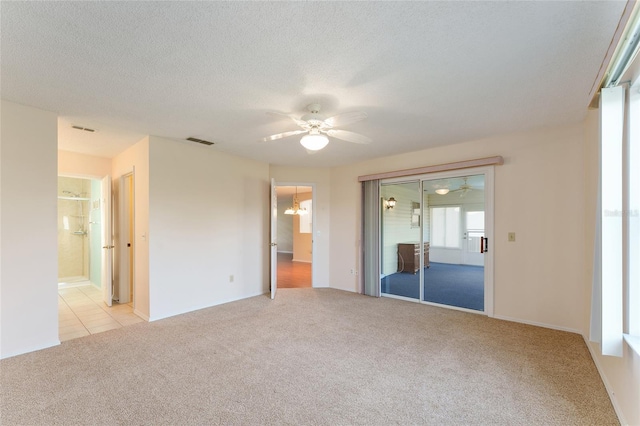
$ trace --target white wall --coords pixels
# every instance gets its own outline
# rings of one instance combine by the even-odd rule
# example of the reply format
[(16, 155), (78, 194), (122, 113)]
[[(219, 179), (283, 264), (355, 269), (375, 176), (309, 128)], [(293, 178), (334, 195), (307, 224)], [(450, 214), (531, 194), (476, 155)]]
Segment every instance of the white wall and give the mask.
[[(330, 264), (329, 242), (330, 224), (330, 211), (333, 216), (333, 206), (331, 206), (331, 170), (324, 168), (308, 168), (277, 166), (270, 165), (270, 178), (274, 178), (278, 182), (290, 182), (311, 184), (315, 184), (315, 202), (312, 207), (314, 211), (313, 234), (314, 253), (313, 258), (312, 278), (314, 287), (331, 287), (329, 274)], [(338, 215), (336, 220), (343, 220)]]
[(111, 168), (111, 159), (107, 158), (93, 156), (60, 150), (58, 150), (58, 175), (91, 178), (96, 178), (100, 179), (112, 173)]
[(293, 205), (293, 196), (278, 196), (278, 205), (277, 228), (277, 248), (278, 252), (289, 253), (293, 253), (293, 216), (284, 214), (285, 210)]
[[(125, 151), (113, 158), (111, 171), (114, 197), (113, 202), (113, 212), (120, 212), (120, 192), (119, 185), (120, 177), (134, 171), (134, 190), (135, 194), (134, 205), (134, 230), (135, 234), (134, 241), (134, 312), (148, 321), (150, 317), (149, 244), (148, 245), (149, 224), (149, 137), (146, 137)], [(117, 219), (120, 214), (116, 213), (113, 230), (116, 248), (120, 247), (119, 223)], [(117, 286), (119, 281), (119, 261), (115, 260), (114, 277)], [(118, 259), (128, 254), (116, 249), (114, 259)]]
[(3, 100), (1, 104), (0, 169), (0, 194), (2, 209), (0, 243), (2, 254), (0, 261), (0, 357), (4, 358), (48, 347), (59, 344), (58, 335), (57, 286), (57, 237), (56, 232), (57, 196), (57, 116), (53, 113), (9, 102)]
[[(598, 367), (618, 412), (621, 416), (623, 424), (640, 425), (640, 356), (624, 344), (623, 358), (604, 356), (600, 355), (600, 344), (589, 342), (590, 348), (596, 364)], [(583, 178), (585, 183), (585, 187), (595, 189), (584, 192), (586, 201), (585, 212), (584, 233), (586, 241), (583, 254), (584, 292), (587, 296), (584, 301), (583, 309), (585, 313), (582, 319), (584, 335), (588, 337), (590, 324), (590, 310), (593, 270), (593, 258), (596, 212), (596, 189), (598, 180), (599, 148), (599, 136), (598, 111), (590, 111), (585, 124), (585, 144), (584, 157), (585, 165)]]
[[(583, 130), (580, 124), (496, 137), (373, 160), (331, 169), (331, 215), (340, 219), (331, 221), (331, 285), (349, 291), (358, 291), (358, 279), (350, 274), (350, 269), (359, 267), (361, 204), (361, 187), (357, 180), (359, 175), (424, 166), (498, 155), (504, 156), (505, 164), (495, 168), (495, 242), (491, 245), (495, 255), (495, 316), (519, 321), (575, 331), (582, 331), (585, 305), (583, 258), (584, 240)], [(507, 234), (510, 230), (517, 233), (517, 242), (507, 243)], [(558, 191), (559, 185), (571, 191)]]
[(149, 215), (149, 247), (150, 319), (154, 320), (198, 309), (265, 293), (268, 289), (269, 223), (269, 164), (241, 158), (216, 151), (215, 147), (207, 147), (150, 136)]

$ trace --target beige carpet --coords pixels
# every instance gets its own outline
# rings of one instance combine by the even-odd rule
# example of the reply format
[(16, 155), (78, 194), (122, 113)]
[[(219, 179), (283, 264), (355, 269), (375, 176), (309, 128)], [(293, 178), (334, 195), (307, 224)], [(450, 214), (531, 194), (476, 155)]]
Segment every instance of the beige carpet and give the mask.
[(414, 424), (601, 425), (619, 423), (581, 336), (573, 334), (491, 319), (481, 316), (385, 298), (379, 299), (328, 289), (281, 289), (275, 301), (260, 296), (151, 323), (143, 323), (66, 342), (60, 346), (1, 361), (1, 425), (40, 425), (56, 424), (207, 425), (218, 424), (365, 425)]

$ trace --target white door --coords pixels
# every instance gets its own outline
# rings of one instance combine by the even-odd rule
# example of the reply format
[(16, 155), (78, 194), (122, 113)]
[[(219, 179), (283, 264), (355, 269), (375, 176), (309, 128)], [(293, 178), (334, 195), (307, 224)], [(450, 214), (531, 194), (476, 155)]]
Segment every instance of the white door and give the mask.
[(270, 230), (270, 260), (271, 266), (270, 268), (271, 272), (270, 279), (271, 299), (275, 298), (277, 287), (277, 193), (275, 180), (271, 179), (270, 201), (271, 213), (270, 217), (271, 221)]
[(468, 211), (464, 210), (464, 221), (463, 250), (462, 263), (467, 265), (484, 266), (484, 254), (481, 247), (483, 239), (485, 238), (485, 226), (484, 211)]
[(107, 175), (102, 179), (101, 192), (101, 210), (103, 223), (102, 228), (102, 277), (103, 299), (107, 306), (112, 306), (113, 292), (112, 274), (113, 254), (112, 219), (111, 186), (111, 176)]
[[(120, 238), (119, 239), (119, 277), (116, 297), (119, 303), (124, 304), (131, 302), (133, 296), (132, 292), (133, 282), (132, 276), (133, 268), (132, 256), (133, 250), (133, 235), (132, 231), (133, 223), (133, 207), (132, 203), (133, 191), (133, 172), (121, 177), (119, 183), (120, 192), (119, 203), (120, 207), (118, 217)], [(116, 288), (114, 284), (114, 293)]]

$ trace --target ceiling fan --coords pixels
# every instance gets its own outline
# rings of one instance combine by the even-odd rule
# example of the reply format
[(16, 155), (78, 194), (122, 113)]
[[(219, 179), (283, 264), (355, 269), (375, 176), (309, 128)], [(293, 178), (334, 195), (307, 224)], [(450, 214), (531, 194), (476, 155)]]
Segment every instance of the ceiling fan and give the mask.
[(353, 132), (335, 128), (345, 126), (365, 119), (368, 115), (363, 112), (353, 112), (341, 114), (328, 118), (320, 114), (321, 106), (318, 104), (311, 104), (307, 106), (308, 113), (299, 118), (284, 114), (281, 114), (291, 119), (302, 129), (280, 133), (263, 138), (264, 143), (296, 135), (305, 134), (299, 142), (311, 153), (319, 150), (325, 147), (329, 141), (328, 136), (349, 142), (361, 144), (368, 144), (372, 140), (366, 136)]
[(464, 197), (467, 193), (473, 190), (477, 190), (480, 188), (475, 188), (467, 183), (468, 177), (464, 177), (463, 179), (464, 183), (457, 189), (450, 191), (451, 192), (461, 192), (460, 197)]

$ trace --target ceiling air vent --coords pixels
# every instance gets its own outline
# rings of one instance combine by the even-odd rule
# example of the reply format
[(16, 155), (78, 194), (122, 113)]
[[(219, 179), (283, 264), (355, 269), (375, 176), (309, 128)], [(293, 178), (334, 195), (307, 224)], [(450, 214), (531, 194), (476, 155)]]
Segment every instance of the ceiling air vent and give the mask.
[(185, 139), (192, 142), (200, 143), (201, 144), (210, 146), (215, 144), (212, 142), (197, 138), (191, 137), (188, 138)]
[(71, 127), (78, 130), (81, 130), (89, 132), (95, 132), (95, 129), (88, 128), (80, 126), (72, 125)]

